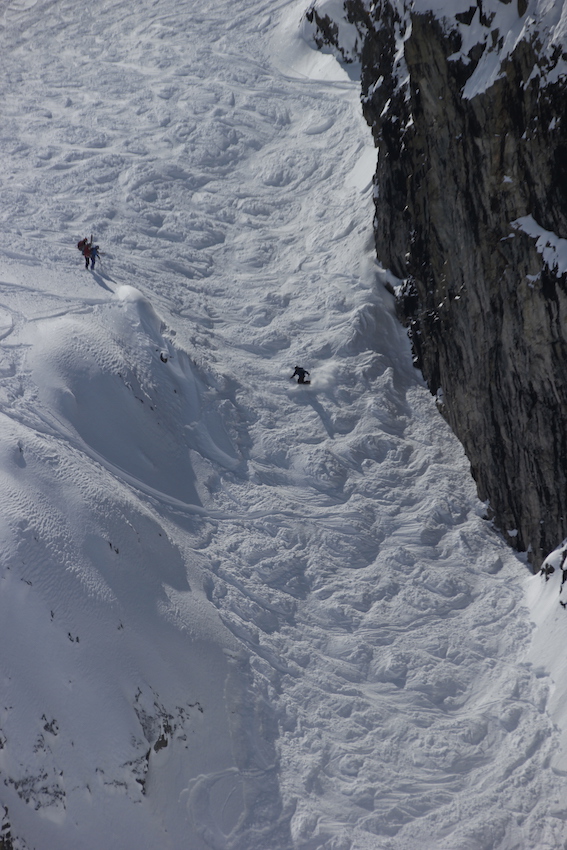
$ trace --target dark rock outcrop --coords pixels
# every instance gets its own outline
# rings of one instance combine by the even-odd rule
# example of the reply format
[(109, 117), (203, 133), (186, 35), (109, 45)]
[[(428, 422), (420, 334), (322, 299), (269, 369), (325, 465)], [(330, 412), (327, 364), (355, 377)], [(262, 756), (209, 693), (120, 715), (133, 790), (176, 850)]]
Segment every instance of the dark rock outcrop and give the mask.
[[(416, 362), (439, 402), (439, 407), (465, 448), (481, 499), (489, 502), (496, 524), (518, 550), (527, 550), (534, 567), (566, 537), (567, 529), (567, 253), (561, 239), (567, 237), (567, 77), (560, 73), (564, 47), (546, 40), (545, 20), (527, 25), (512, 47), (496, 26), (503, 8), (522, 25), (527, 4), (479, 0), (466, 11), (440, 20), (431, 13), (413, 14), (402, 2), (346, 0), (344, 19), (357, 30), (357, 54), (362, 63), (362, 104), (377, 145), (375, 240), (379, 260), (404, 282), (397, 292), (399, 315), (408, 326)], [(333, 45), (343, 60), (350, 58), (340, 48), (340, 28), (322, 27), (325, 5), (321, 3), (312, 18), (321, 39)]]

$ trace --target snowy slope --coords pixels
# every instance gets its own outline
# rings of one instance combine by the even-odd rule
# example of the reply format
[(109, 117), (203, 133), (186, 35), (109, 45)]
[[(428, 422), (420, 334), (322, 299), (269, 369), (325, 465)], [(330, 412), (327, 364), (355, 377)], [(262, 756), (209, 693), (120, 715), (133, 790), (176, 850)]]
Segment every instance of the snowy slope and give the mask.
[[(0, 815), (13, 847), (46, 850), (171, 848), (197, 850), (363, 850), (367, 848), (558, 848), (567, 838), (564, 772), (557, 762), (560, 720), (548, 702), (554, 686), (535, 647), (524, 592), (526, 568), (484, 521), (465, 459), (412, 366), (408, 344), (372, 255), (372, 139), (361, 118), (357, 83), (330, 57), (313, 52), (300, 37), (303, 3), (138, 1), (134, 9), (120, 2), (10, 0), (1, 11), (0, 406), (1, 571), (0, 576)], [(95, 272), (86, 271), (74, 244), (92, 231), (105, 254)], [(311, 371), (312, 385), (299, 388), (288, 379), (297, 363)]]

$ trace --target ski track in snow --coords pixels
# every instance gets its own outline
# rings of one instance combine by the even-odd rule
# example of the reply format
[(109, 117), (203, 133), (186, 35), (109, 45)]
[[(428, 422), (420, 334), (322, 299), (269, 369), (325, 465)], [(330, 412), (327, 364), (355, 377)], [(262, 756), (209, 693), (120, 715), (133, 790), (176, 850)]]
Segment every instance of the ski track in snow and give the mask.
[[(484, 521), (465, 458), (411, 364), (408, 343), (373, 257), (371, 179), (375, 152), (360, 113), (357, 84), (330, 57), (313, 52), (299, 36), (303, 3), (236, 1), (84, 4), (79, 0), (10, 0), (0, 13), (2, 72), (0, 302), (0, 491), (2, 550), (0, 585), (0, 802), (16, 848), (47, 850), (162, 848), (201, 850), (475, 850), (566, 847), (565, 775), (552, 761), (561, 743), (547, 704), (554, 682), (529, 652), (532, 628), (524, 597), (525, 566)], [(75, 243), (92, 231), (104, 254), (95, 272), (86, 272)], [(312, 385), (299, 388), (288, 379), (296, 363), (311, 370)]]

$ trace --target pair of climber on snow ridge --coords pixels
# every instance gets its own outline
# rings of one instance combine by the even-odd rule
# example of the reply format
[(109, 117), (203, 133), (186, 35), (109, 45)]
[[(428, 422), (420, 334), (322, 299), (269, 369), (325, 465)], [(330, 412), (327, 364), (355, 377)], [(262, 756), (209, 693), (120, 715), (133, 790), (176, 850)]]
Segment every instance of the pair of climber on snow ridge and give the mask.
[(89, 269), (89, 259), (91, 263), (91, 269), (94, 269), (96, 259), (100, 256), (99, 251), (99, 245), (93, 245), (92, 235), (90, 241), (85, 238), (80, 240), (77, 244), (77, 248), (81, 251), (85, 259), (85, 268)]

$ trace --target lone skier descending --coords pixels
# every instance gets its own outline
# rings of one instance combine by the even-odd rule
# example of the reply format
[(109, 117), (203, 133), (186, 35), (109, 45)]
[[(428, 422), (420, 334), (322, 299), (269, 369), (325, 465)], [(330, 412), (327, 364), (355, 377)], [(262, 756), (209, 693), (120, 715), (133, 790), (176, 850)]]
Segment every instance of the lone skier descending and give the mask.
[(310, 374), (308, 370), (306, 370), (299, 366), (295, 366), (295, 370), (292, 376), (289, 377), (292, 379), (296, 376), (298, 377), (297, 384), (310, 384), (310, 380), (306, 380), (306, 376)]

